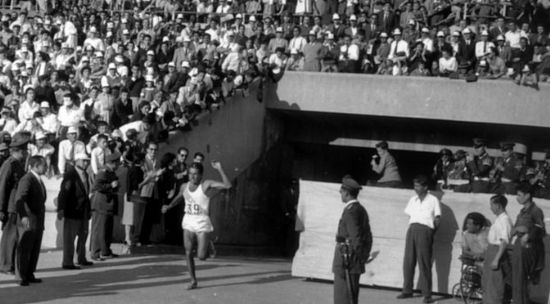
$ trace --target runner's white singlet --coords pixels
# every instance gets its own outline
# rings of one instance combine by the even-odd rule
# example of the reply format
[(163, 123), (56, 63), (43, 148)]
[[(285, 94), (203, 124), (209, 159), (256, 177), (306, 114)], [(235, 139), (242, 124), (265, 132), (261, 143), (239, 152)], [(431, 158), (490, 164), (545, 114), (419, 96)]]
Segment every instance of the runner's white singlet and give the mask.
[(214, 230), (209, 215), (209, 207), (210, 199), (204, 192), (202, 188), (202, 182), (193, 193), (189, 188), (190, 183), (187, 183), (183, 191), (183, 195), (185, 202), (185, 214), (182, 221), (182, 228), (189, 231), (197, 233), (202, 232), (211, 232)]

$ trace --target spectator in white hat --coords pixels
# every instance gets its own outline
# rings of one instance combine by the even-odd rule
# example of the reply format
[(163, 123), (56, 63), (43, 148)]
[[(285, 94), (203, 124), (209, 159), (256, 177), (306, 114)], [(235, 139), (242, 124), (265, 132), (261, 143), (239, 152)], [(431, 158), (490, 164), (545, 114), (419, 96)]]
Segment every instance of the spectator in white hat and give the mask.
[(335, 13), (332, 18), (332, 23), (328, 26), (327, 31), (332, 33), (334, 36), (335, 41), (339, 41), (345, 34), (345, 26), (343, 25), (339, 15)]
[(495, 47), (494, 43), (490, 41), (489, 40), (489, 33), (485, 30), (484, 29), (481, 33), (481, 40), (477, 42), (476, 43), (475, 50), (475, 54), (478, 61), (479, 61), (486, 58), (486, 57), (490, 52), (490, 48)]
[(402, 33), (400, 29), (396, 28), (393, 32), (394, 40), (390, 45), (390, 52), (387, 58), (392, 61), (394, 65), (393, 75), (402, 75), (402, 70), (405, 66), (406, 59), (409, 57), (409, 46), (408, 42), (402, 39)]
[(68, 128), (66, 133), (67, 139), (62, 140), (59, 144), (58, 151), (58, 168), (60, 175), (64, 174), (69, 166), (73, 166), (74, 164), (76, 154), (86, 153), (86, 149), (85, 144), (77, 139), (78, 135), (78, 131), (76, 127), (73, 126)]
[(421, 31), (421, 40), (424, 45), (425, 51), (432, 53), (434, 52), (434, 42), (430, 35), (430, 31), (427, 27), (423, 27)]
[(321, 40), (316, 37), (316, 32), (311, 30), (308, 37), (309, 41), (303, 48), (304, 60), (303, 70), (306, 71), (317, 72), (321, 71), (321, 61), (323, 57), (324, 48)]
[(96, 51), (105, 51), (105, 47), (103, 41), (96, 35), (98, 35), (97, 30), (95, 26), (91, 26), (89, 31), (87, 39), (84, 40), (83, 47), (86, 48), (87, 46), (91, 46)]
[(286, 51), (288, 48), (288, 42), (283, 36), (283, 31), (282, 27), (277, 27), (275, 37), (270, 40), (268, 45), (268, 49), (271, 53), (275, 53), (278, 48), (282, 48)]
[(35, 135), (35, 143), (29, 143), (28, 146), (29, 152), (29, 156), (33, 156), (37, 155), (42, 156), (46, 159), (47, 165), (47, 171), (46, 175), (50, 178), (53, 174), (53, 168), (51, 165), (51, 157), (55, 152), (55, 148), (48, 143), (48, 135), (43, 132), (37, 132)]
[(51, 134), (55, 136), (58, 134), (59, 124), (57, 117), (54, 113), (51, 112), (50, 108), (50, 104), (46, 101), (42, 101), (40, 104), (40, 111), (42, 115), (41, 125), (46, 134)]
[(183, 44), (179, 47), (175, 49), (174, 54), (172, 60), (175, 64), (177, 69), (178, 68), (181, 72), (181, 67), (183, 62), (186, 61), (190, 61), (192, 60), (195, 53), (194, 47), (191, 44), (189, 38), (185, 39), (184, 38)]

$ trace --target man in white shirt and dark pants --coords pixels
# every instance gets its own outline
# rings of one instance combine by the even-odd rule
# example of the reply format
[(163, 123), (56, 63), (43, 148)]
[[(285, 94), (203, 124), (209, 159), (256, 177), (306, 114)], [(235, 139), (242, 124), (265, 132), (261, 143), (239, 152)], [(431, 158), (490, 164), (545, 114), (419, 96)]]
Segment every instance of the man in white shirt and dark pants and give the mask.
[(403, 270), (404, 280), (402, 292), (397, 298), (402, 299), (413, 297), (413, 284), (415, 267), (418, 262), (420, 272), (419, 285), (423, 288), (422, 293), (424, 297), (423, 303), (432, 303), (431, 292), (432, 294), (432, 273), (431, 269), (432, 261), (432, 254), (433, 236), (440, 223), (441, 210), (438, 198), (428, 193), (428, 180), (426, 176), (421, 175), (414, 178), (414, 189), (416, 193), (409, 201), (405, 209), (405, 213), (410, 216), (409, 222), (409, 226), (406, 237), (405, 253), (403, 265)]

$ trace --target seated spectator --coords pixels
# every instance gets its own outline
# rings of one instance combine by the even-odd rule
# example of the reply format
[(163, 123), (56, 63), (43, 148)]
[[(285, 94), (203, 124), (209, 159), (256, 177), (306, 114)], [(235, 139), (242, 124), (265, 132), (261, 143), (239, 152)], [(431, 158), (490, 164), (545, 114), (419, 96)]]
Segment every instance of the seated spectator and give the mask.
[(394, 158), (390, 153), (388, 149), (388, 142), (383, 141), (376, 144), (377, 155), (373, 155), (371, 161), (371, 169), (381, 176), (375, 183), (371, 183), (380, 187), (388, 187), (397, 188), (402, 186), (401, 177), (399, 173), (398, 167), (396, 162)]
[(432, 174), (432, 179), (442, 186), (445, 190), (448, 186), (447, 179), (449, 174), (454, 168), (454, 162), (452, 153), (448, 148), (443, 148), (440, 152), (440, 157), (434, 166)]
[(299, 51), (295, 49), (291, 49), (290, 53), (291, 55), (287, 63), (287, 70), (292, 71), (302, 71), (304, 67), (304, 59), (302, 55)]
[(406, 70), (406, 61), (409, 56), (409, 46), (408, 42), (402, 39), (402, 34), (400, 29), (396, 28), (393, 32), (394, 40), (390, 46), (390, 51), (388, 59), (392, 61), (393, 65), (393, 69), (392, 73), (394, 76), (398, 75), (402, 75), (404, 70)]
[(439, 60), (439, 75), (443, 77), (448, 77), (453, 73), (457, 73), (458, 69), (458, 66), (456, 58), (452, 55), (452, 50), (448, 48), (446, 48), (442, 50), (442, 56)]
[(424, 45), (422, 41), (417, 41), (414, 45), (414, 47), (408, 60), (408, 71), (410, 75), (417, 76), (427, 76), (428, 74), (427, 69), (426, 71), (425, 66), (428, 61), (428, 56), (425, 49)]
[(498, 79), (506, 75), (507, 71), (507, 68), (503, 59), (498, 56), (497, 49), (496, 47), (492, 47), (485, 61), (487, 64), (487, 70), (486, 77), (489, 79)]
[(520, 37), (519, 48), (516, 49), (512, 48), (512, 55), (511, 59), (513, 67), (513, 73), (511, 77), (515, 82), (517, 84), (527, 85), (527, 77), (529, 74), (529, 68), (528, 64), (533, 58), (533, 49), (528, 43), (528, 39), (525, 37)]
[(483, 262), (488, 246), (488, 222), (484, 216), (477, 212), (471, 212), (465, 218), (462, 230), (462, 251), (461, 258), (464, 263), (477, 266), (481, 269), (483, 269)]

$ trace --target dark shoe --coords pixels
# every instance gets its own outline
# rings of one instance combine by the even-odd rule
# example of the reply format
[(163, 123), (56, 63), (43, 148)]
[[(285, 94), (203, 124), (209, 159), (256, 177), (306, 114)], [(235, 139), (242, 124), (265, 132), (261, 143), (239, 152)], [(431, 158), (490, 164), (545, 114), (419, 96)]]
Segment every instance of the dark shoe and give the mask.
[(91, 266), (95, 263), (86, 260), (82, 262), (77, 263), (81, 266)]
[(106, 259), (110, 259), (118, 257), (119, 256), (115, 254), (111, 254), (109, 255), (101, 255), (100, 258), (105, 260)]
[(42, 283), (42, 279), (36, 278), (31, 278), (33, 279), (29, 279), (28, 282), (31, 283)]
[(76, 270), (81, 269), (80, 267), (73, 265), (64, 265), (63, 264), (62, 269), (71, 270)]
[(413, 296), (413, 294), (411, 293), (402, 293), (398, 295), (397, 298), (398, 299), (403, 299), (412, 298)]
[(432, 303), (434, 302), (431, 296), (426, 296), (425, 298), (424, 296), (423, 303)]
[(25, 280), (21, 280), (23, 281), (20, 281), (19, 285), (22, 286), (29, 286), (29, 282)]
[(92, 260), (97, 261), (103, 261), (106, 260), (101, 257), (91, 257)]
[(193, 282), (192, 282), (188, 285), (187, 285), (186, 289), (189, 290), (196, 289), (198, 285), (196, 281), (195, 281)]

